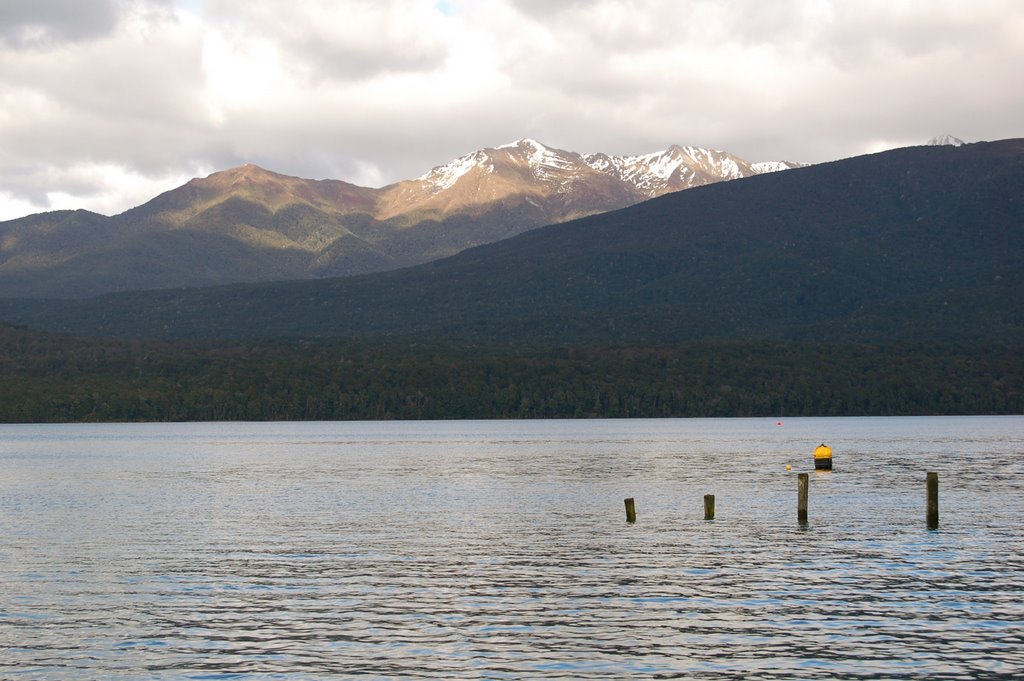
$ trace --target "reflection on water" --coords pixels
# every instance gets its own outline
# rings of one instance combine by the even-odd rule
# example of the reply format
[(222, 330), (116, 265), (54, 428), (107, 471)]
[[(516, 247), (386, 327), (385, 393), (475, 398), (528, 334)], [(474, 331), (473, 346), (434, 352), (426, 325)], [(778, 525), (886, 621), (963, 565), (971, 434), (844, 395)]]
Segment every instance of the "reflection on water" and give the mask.
[[(356, 677), (511, 678), (535, 677), (990, 678), (1024, 676), (1023, 418), (849, 419), (715, 420), (327, 424), (212, 424), (0, 427), (0, 647), (0, 676), (22, 678), (299, 678)], [(929, 469), (940, 472), (941, 529), (924, 527), (924, 476)], [(810, 523), (796, 523), (796, 472), (811, 472)], [(810, 453), (824, 439), (835, 451), (835, 471), (814, 473)], [(716, 494), (717, 519), (703, 522), (702, 497)], [(638, 523), (626, 524), (622, 499), (636, 497)]]

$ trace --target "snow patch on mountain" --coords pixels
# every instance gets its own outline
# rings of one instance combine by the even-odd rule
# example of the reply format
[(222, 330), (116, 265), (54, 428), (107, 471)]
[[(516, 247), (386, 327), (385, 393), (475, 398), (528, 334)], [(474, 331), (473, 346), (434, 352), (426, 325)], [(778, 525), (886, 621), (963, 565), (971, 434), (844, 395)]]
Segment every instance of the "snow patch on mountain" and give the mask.
[(758, 174), (764, 174), (782, 171), (799, 167), (803, 167), (804, 164), (795, 163), (784, 161), (768, 161), (764, 162), (756, 162), (751, 164), (751, 168)]
[(430, 185), (432, 192), (437, 193), (449, 189), (456, 184), (460, 178), (478, 166), (488, 172), (494, 172), (493, 162), (483, 149), (460, 157), (447, 164), (435, 167), (430, 171), (417, 179)]

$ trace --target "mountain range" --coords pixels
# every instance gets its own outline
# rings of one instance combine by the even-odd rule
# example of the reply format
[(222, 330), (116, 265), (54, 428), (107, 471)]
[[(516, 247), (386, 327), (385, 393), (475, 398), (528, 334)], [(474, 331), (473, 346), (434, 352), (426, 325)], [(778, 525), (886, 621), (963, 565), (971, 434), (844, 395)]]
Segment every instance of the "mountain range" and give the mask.
[[(662, 343), (764, 339), (830, 342), (1024, 343), (1024, 138), (972, 144), (912, 147), (674, 192), (632, 206), (537, 229), (412, 268), (353, 277), (104, 295), (86, 300), (0, 300), (0, 319), (40, 329), (103, 336), (186, 338), (236, 338), (302, 336), (369, 337), (429, 337), (493, 343), (543, 342)], [(462, 178), (484, 177), (484, 165), (439, 169), (431, 182), (459, 186)], [(545, 162), (551, 182), (558, 183), (555, 162)], [(516, 145), (524, 154), (536, 146)]]
[(0, 295), (7, 297), (82, 297), (115, 291), (346, 276), (396, 269), (449, 256), (470, 247), (498, 241), (541, 226), (629, 206), (662, 194), (799, 166), (788, 162), (751, 163), (726, 152), (674, 145), (661, 152), (637, 156), (587, 155), (551, 148), (531, 139), (473, 152), (415, 178), (376, 189), (334, 180), (311, 180), (286, 176), (249, 164), (193, 180), (113, 218), (82, 210), (49, 212), (0, 223)]

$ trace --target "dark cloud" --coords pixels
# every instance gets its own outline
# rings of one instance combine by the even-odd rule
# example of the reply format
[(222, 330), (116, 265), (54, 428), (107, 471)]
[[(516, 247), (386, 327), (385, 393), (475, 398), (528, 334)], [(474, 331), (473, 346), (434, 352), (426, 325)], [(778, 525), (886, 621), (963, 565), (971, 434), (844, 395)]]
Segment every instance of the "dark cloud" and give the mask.
[(119, 3), (115, 0), (4, 0), (0, 5), (0, 41), (13, 47), (33, 47), (46, 46), (56, 43), (74, 42), (92, 39), (108, 34), (117, 26)]
[(281, 21), (280, 8), (267, 3), (241, 3), (236, 0), (208, 0), (204, 6), (207, 16), (217, 20), (227, 35), (242, 42), (263, 39), (279, 46), (297, 72), (302, 73), (311, 81), (330, 80), (362, 80), (393, 73), (422, 73), (439, 67), (445, 60), (447, 49), (443, 36), (438, 35), (436, 24), (430, 25), (432, 10), (400, 0), (378, 0), (374, 2), (344, 2), (330, 3), (295, 0), (288, 6), (288, 21)]

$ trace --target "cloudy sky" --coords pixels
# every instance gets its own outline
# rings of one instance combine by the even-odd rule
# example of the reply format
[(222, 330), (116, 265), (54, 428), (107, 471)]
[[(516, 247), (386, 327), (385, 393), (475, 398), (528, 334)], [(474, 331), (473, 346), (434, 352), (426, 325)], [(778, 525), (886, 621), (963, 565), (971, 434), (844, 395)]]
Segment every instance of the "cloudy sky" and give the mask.
[(723, 149), (750, 160), (822, 161), (918, 143), (946, 132), (970, 141), (1024, 136), (1024, 2), (1017, 0), (315, 0), (1, 0), (0, 5), (0, 220), (51, 209), (80, 208), (115, 214), (195, 177), (249, 161), (294, 176), (342, 179), (373, 187), (414, 176), (469, 151), (530, 136), (559, 149), (645, 154), (675, 143)]

